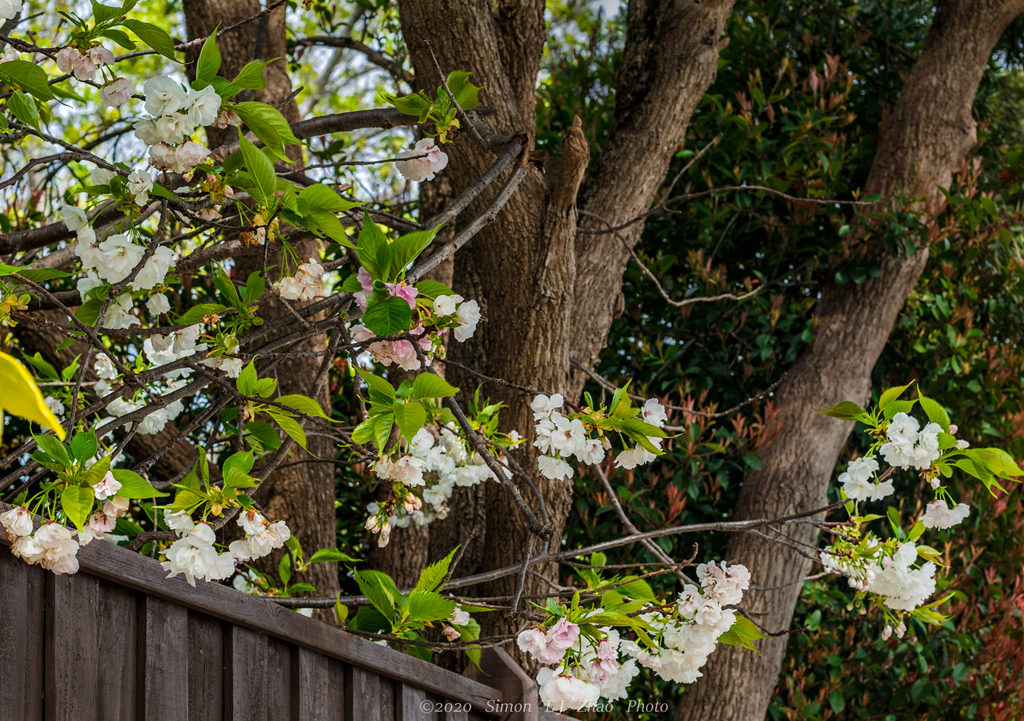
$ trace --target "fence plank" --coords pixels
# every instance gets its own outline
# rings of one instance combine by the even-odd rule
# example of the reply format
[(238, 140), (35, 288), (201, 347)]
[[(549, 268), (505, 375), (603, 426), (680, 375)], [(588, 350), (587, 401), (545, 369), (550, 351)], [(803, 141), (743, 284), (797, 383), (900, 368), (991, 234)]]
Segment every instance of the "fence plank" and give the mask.
[(0, 552), (0, 620), (7, 620), (0, 634), (0, 658), (5, 660), (0, 683), (0, 721), (43, 721), (45, 620), (44, 615), (45, 593), (45, 572), (39, 567), (31, 566), (6, 552)]
[(224, 632), (222, 622), (204, 614), (188, 611), (187, 630), (189, 653), (187, 658), (188, 712), (188, 721), (221, 721), (224, 717)]
[(100, 717), (105, 721), (134, 721), (138, 717), (136, 703), (137, 681), (136, 675), (147, 672), (137, 661), (138, 629), (137, 595), (129, 589), (108, 584), (99, 584), (97, 589), (100, 612), (95, 619), (82, 619), (97, 624), (97, 636), (100, 645), (92, 651), (92, 663), (97, 664), (106, 664), (108, 659), (114, 662), (112, 666), (100, 669), (100, 684), (93, 692)]
[(291, 717), (296, 721), (328, 721), (332, 718), (328, 706), (329, 676), (328, 659), (305, 648), (298, 648), (292, 673), (294, 690), (292, 697), (293, 712)]
[(141, 701), (145, 721), (188, 721), (188, 678), (187, 669), (184, 665), (189, 657), (188, 613), (186, 608), (147, 595), (139, 605), (140, 686)]
[(96, 701), (96, 691), (101, 681), (97, 650), (101, 648), (98, 636), (99, 594), (99, 582), (95, 577), (79, 574), (73, 576), (46, 574), (46, 643), (45, 676), (46, 695), (45, 716), (48, 721), (102, 721)]
[(422, 721), (426, 719), (434, 719), (435, 715), (431, 710), (433, 701), (429, 700), (424, 690), (407, 684), (402, 684), (399, 691), (397, 721)]
[(225, 718), (234, 721), (265, 721), (267, 717), (267, 672), (268, 640), (266, 635), (240, 626), (232, 626), (228, 634), (228, 646), (225, 656), (226, 666), (225, 670), (226, 684), (225, 701), (226, 711)]
[(347, 665), (333, 659), (328, 659), (328, 675), (327, 700), (328, 718), (334, 721), (360, 721), (348, 715), (345, 702), (347, 687), (346, 683)]
[(266, 717), (274, 721), (287, 721), (291, 718), (292, 702), (292, 676), (293, 650), (298, 650), (291, 645), (278, 639), (270, 638), (267, 644), (266, 687)]
[(385, 721), (381, 714), (380, 700), (381, 694), (381, 677), (375, 673), (366, 669), (351, 666), (346, 678), (347, 693), (346, 698), (346, 720), (351, 721)]

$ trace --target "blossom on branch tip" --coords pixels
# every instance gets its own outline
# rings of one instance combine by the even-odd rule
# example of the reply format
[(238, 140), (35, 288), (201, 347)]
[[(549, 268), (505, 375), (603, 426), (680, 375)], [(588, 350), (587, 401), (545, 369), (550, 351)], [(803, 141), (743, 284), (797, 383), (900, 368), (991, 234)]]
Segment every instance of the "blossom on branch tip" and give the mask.
[(960, 503), (952, 508), (948, 507), (945, 501), (940, 499), (929, 503), (921, 520), (925, 527), (933, 529), (947, 529), (959, 524), (970, 515), (970, 506)]
[(437, 147), (433, 139), (425, 138), (417, 142), (413, 149), (401, 153), (398, 157), (404, 159), (396, 161), (395, 165), (399, 172), (408, 180), (415, 182), (420, 182), (432, 180), (436, 174), (445, 168), (448, 162), (448, 156)]
[(106, 106), (115, 107), (119, 107), (128, 101), (133, 95), (135, 90), (134, 86), (128, 79), (118, 77), (102, 87), (99, 92), (101, 100)]

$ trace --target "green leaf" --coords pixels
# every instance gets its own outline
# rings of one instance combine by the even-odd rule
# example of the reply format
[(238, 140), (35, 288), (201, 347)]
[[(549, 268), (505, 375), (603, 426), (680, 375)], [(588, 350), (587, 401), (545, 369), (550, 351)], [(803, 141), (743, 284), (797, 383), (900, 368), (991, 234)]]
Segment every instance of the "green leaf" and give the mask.
[(383, 300), (370, 303), (367, 310), (363, 316), (362, 321), (366, 328), (381, 336), (399, 333), (408, 329), (411, 324), (412, 318), (411, 308), (406, 300), (397, 296), (389, 296)]
[(264, 70), (271, 61), (252, 60), (245, 65), (231, 82), (231, 84), (239, 88), (260, 90), (265, 88)]
[(318, 402), (310, 397), (299, 394), (289, 394), (278, 397), (277, 402), (301, 412), (307, 415), (318, 417), (330, 420), (329, 416), (325, 413)]
[(97, 451), (98, 445), (95, 433), (90, 431), (76, 433), (70, 443), (71, 451), (76, 460), (83, 462), (92, 459), (95, 455)]
[(210, 83), (217, 74), (221, 66), (222, 57), (216, 41), (216, 29), (205, 41), (199, 55), (196, 65), (196, 75), (193, 85), (195, 89), (201, 89)]
[(389, 438), (393, 424), (394, 416), (392, 412), (388, 412), (377, 414), (373, 417), (373, 436), (374, 442), (378, 449), (382, 451), (385, 447)]
[(121, 16), (124, 12), (121, 7), (112, 7), (96, 2), (96, 0), (92, 0), (91, 4), (95, 21), (97, 25), (105, 23)]
[(948, 431), (950, 423), (949, 417), (945, 409), (937, 402), (920, 394), (920, 389), (918, 401), (930, 421), (939, 424), (943, 431)]
[(44, 434), (33, 434), (34, 439), (41, 450), (54, 460), (67, 467), (72, 466), (72, 460), (67, 450), (67, 448), (56, 436)]
[(400, 277), (406, 268), (430, 243), (440, 229), (440, 226), (431, 230), (414, 232), (401, 236), (390, 245), (390, 256), (389, 269), (387, 273), (387, 280), (391, 281)]
[(81, 531), (92, 510), (95, 496), (91, 486), (83, 486), (74, 485), (66, 487), (61, 494), (61, 504), (65, 513), (70, 521)]
[(453, 386), (436, 374), (431, 372), (424, 372), (417, 376), (413, 384), (412, 397), (416, 399), (451, 397), (457, 394), (459, 389)]
[(845, 707), (845, 700), (842, 691), (838, 689), (834, 689), (829, 696), (829, 704), (834, 713), (841, 713)]
[(332, 212), (342, 212), (358, 207), (361, 203), (344, 199), (329, 186), (317, 183), (304, 188), (298, 195), (299, 212), (304, 215), (311, 210), (320, 210)]
[(476, 86), (468, 82), (468, 78), (472, 73), (464, 71), (454, 71), (448, 74), (446, 82), (453, 95), (457, 103), (464, 111), (468, 111), (480, 106), (479, 93), (483, 86)]
[(362, 286), (358, 278), (357, 274), (351, 274), (346, 277), (341, 286), (341, 292), (350, 293), (362, 292)]
[(910, 413), (917, 401), (908, 401), (894, 400), (882, 407), (883, 414), (886, 419), (890, 420), (898, 413)]
[(124, 32), (115, 28), (108, 28), (101, 31), (99, 35), (110, 39), (120, 46), (128, 50), (134, 51), (137, 47), (136, 43)]
[(902, 386), (889, 388), (884, 391), (879, 398), (878, 407), (884, 409), (886, 405), (899, 398), (913, 382), (912, 382)]
[(306, 445), (307, 441), (305, 432), (300, 423), (290, 416), (277, 412), (270, 412), (271, 416), (281, 429), (302, 448), (308, 450)]
[(390, 265), (390, 248), (386, 237), (377, 225), (370, 218), (369, 214), (364, 212), (363, 224), (358, 235), (358, 247), (357, 252), (360, 263), (374, 279), (383, 280)]
[(222, 470), (225, 475), (231, 470), (235, 469), (239, 470), (243, 473), (248, 474), (251, 470), (254, 464), (254, 455), (250, 452), (236, 452), (227, 458), (222, 465)]
[(356, 249), (356, 245), (350, 240), (343, 226), (333, 212), (313, 209), (307, 212), (302, 216), (311, 232), (324, 234), (344, 247), (351, 249)]
[(47, 73), (37, 64), (23, 60), (14, 60), (0, 63), (0, 76), (15, 85), (41, 100), (49, 100), (54, 97)]
[(7, 105), (8, 110), (20, 121), (38, 130), (40, 129), (40, 121), (38, 109), (35, 100), (20, 90), (15, 90), (8, 99)]
[(309, 563), (324, 562), (358, 563), (360, 559), (353, 558), (337, 549), (321, 549), (312, 554)]
[(459, 547), (456, 546), (442, 559), (425, 567), (421, 572), (414, 589), (424, 591), (435, 591), (447, 575), (452, 561)]
[(418, 621), (439, 621), (449, 618), (454, 611), (455, 601), (444, 598), (438, 594), (430, 591), (415, 589), (408, 596), (405, 608), (411, 620)]
[(374, 418), (370, 418), (360, 423), (353, 429), (352, 436), (353, 442), (359, 444), (367, 444), (374, 440)]
[(362, 594), (366, 596), (376, 610), (389, 620), (394, 620), (396, 603), (402, 597), (393, 580), (384, 573), (371, 570), (357, 570), (353, 575)]
[(239, 139), (241, 150), (246, 166), (250, 171), (256, 183), (256, 187), (252, 189), (252, 195), (263, 206), (269, 208), (276, 195), (277, 179), (273, 165), (265, 155), (242, 135), (239, 130)]
[(844, 401), (834, 406), (818, 413), (843, 420), (853, 421), (858, 419), (864, 413), (864, 409), (852, 401)]
[(152, 24), (132, 19), (125, 19), (122, 24), (133, 32), (148, 46), (160, 54), (172, 60), (176, 60), (174, 43), (170, 36), (161, 28)]
[(385, 379), (361, 368), (357, 368), (356, 370), (367, 385), (370, 395), (371, 402), (376, 403), (382, 403), (390, 405), (395, 396), (395, 391), (392, 385)]
[(236, 387), (240, 394), (251, 396), (255, 394), (258, 376), (254, 366), (254, 361), (250, 361), (243, 369), (236, 380)]
[(394, 406), (394, 415), (395, 421), (403, 435), (407, 440), (411, 440), (415, 435), (425, 424), (427, 415), (425, 409), (420, 403), (413, 401), (398, 403)]
[(110, 472), (121, 485), (116, 495), (121, 497), (133, 499), (145, 499), (163, 497), (170, 495), (156, 489), (139, 474), (127, 469), (114, 469)]
[(275, 108), (265, 103), (248, 101), (235, 104), (232, 108), (250, 131), (280, 159), (287, 161), (290, 159), (284, 153), (284, 146), (299, 144), (299, 140), (294, 135), (289, 124), (282, 114)]
[(982, 466), (995, 475), (1009, 478), (1024, 475), (1024, 472), (1007, 452), (998, 448), (973, 448), (964, 451), (964, 455), (973, 460), (977, 465)]
[(768, 637), (750, 619), (738, 615), (735, 621), (728, 631), (719, 638), (719, 642), (735, 646), (740, 646), (747, 649), (756, 651), (756, 647), (753, 644), (754, 641)]
[(441, 282), (428, 279), (421, 281), (415, 285), (419, 295), (432, 299), (442, 295), (453, 295), (454, 291)]
[(228, 306), (216, 303), (202, 303), (194, 306), (177, 318), (177, 323), (183, 325), (192, 325), (201, 321), (208, 315), (221, 313), (228, 309)]

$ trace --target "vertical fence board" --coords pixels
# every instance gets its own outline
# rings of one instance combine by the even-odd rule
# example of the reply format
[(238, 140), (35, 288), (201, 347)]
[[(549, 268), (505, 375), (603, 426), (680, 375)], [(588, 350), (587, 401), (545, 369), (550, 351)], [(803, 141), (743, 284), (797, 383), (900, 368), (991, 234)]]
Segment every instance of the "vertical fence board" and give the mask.
[(148, 595), (139, 603), (139, 649), (140, 673), (139, 688), (145, 721), (188, 721), (188, 679), (187, 666), (189, 655), (188, 613), (186, 608)]
[(381, 721), (395, 721), (396, 717), (396, 696), (400, 691), (402, 684), (386, 677), (379, 677), (380, 689), (379, 695), (380, 715)]
[(226, 681), (225, 698), (225, 719), (232, 721), (265, 721), (267, 717), (267, 678), (268, 644), (266, 635), (240, 626), (231, 626), (228, 635), (228, 645), (225, 656), (226, 665), (225, 672)]
[(348, 673), (346, 665), (334, 659), (328, 659), (327, 713), (327, 717), (333, 721), (359, 721), (350, 715), (345, 702), (347, 689), (346, 678)]
[(103, 721), (99, 714), (96, 691), (101, 682), (100, 671), (104, 670), (98, 662), (97, 651), (101, 647), (98, 635), (99, 595), (99, 583), (97, 578), (81, 574), (71, 575), (46, 574), (47, 601), (46, 605), (45, 714), (47, 721)]
[(45, 594), (45, 572), (39, 567), (31, 566), (6, 552), (0, 552), (0, 620), (7, 621), (0, 633), (0, 658), (5, 660), (0, 683), (0, 721), (43, 721), (45, 620), (44, 616)]
[[(187, 639), (189, 646), (187, 661), (187, 696), (188, 704), (187, 708), (189, 721), (221, 721), (224, 716), (224, 656), (223, 627), (221, 621), (200, 613), (189, 611), (187, 621)], [(183, 628), (180, 632), (186, 635)]]
[(137, 718), (136, 697), (136, 673), (144, 672), (137, 662), (138, 626), (137, 595), (128, 589), (108, 584), (99, 584), (98, 589), (99, 615), (95, 620), (98, 626), (97, 636), (100, 644), (92, 653), (92, 663), (105, 664), (105, 658), (113, 662), (110, 667), (100, 670), (100, 683), (96, 689), (98, 715), (105, 721), (133, 721)]
[(431, 709), (432, 701), (428, 699), (425, 691), (421, 689), (405, 684), (401, 684), (398, 693), (397, 711), (396, 716), (398, 721), (421, 721), (436, 718)]
[(329, 679), (328, 658), (306, 649), (297, 647), (292, 670), (293, 687), (292, 700), (292, 720), (297, 721), (328, 721), (332, 718), (337, 718), (336, 714), (332, 716), (328, 705)]
[(266, 685), (266, 702), (267, 708), (266, 717), (274, 721), (287, 721), (291, 719), (292, 697), (292, 668), (294, 647), (282, 640), (269, 638), (267, 646)]
[(355, 667), (350, 667), (346, 676), (346, 721), (386, 721), (382, 716), (380, 703), (381, 693), (381, 677), (371, 671)]

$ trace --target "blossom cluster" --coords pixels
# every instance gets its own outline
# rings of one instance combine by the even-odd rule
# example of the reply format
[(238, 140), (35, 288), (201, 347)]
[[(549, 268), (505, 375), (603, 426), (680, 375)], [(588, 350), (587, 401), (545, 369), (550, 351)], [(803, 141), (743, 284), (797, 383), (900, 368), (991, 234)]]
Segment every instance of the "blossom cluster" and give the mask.
[(682, 683), (692, 683), (702, 675), (700, 671), (722, 635), (731, 629), (736, 620), (736, 613), (727, 606), (739, 605), (744, 591), (749, 588), (750, 574), (746, 567), (738, 564), (728, 565), (722, 562), (698, 565), (697, 572), (700, 587), (688, 583), (676, 601), (676, 617), (653, 613), (641, 615), (656, 630), (660, 629), (661, 647), (655, 650), (644, 648), (631, 641), (626, 650), (634, 655), (641, 665), (651, 669), (667, 680)]
[(182, 574), (193, 587), (196, 579), (212, 581), (225, 579), (234, 574), (236, 563), (258, 559), (283, 546), (291, 534), (283, 521), (272, 523), (255, 510), (242, 510), (237, 522), (245, 533), (245, 538), (232, 542), (225, 553), (218, 552), (214, 546), (216, 540), (213, 528), (205, 522), (195, 523), (190, 514), (184, 511), (173, 512), (166, 508), (164, 515), (167, 526), (180, 537), (164, 553), (166, 560), (161, 565), (169, 572), (168, 578)]
[(25, 507), (17, 507), (0, 514), (0, 524), (5, 528), (7, 539), (12, 542), (11, 553), (32, 565), (38, 565), (57, 574), (74, 574), (80, 569), (77, 554), (79, 547), (87, 545), (96, 537), (103, 537), (114, 530), (116, 519), (127, 513), (130, 503), (129, 499), (115, 495), (122, 485), (108, 472), (102, 479), (92, 486), (96, 499), (104, 502), (102, 506), (88, 518), (80, 533), (52, 520), (43, 524), (33, 532), (33, 516)]
[(939, 438), (942, 428), (938, 423), (930, 422), (922, 429), (917, 419), (903, 412), (894, 414), (885, 432), (889, 442), (881, 445), (880, 452), (888, 465), (904, 469), (927, 470), (940, 455)]
[(284, 300), (299, 301), (310, 301), (323, 295), (324, 290), (323, 285), (324, 268), (316, 259), (310, 258), (308, 262), (299, 265), (294, 275), (290, 276), (285, 276), (272, 284), (274, 289)]
[(374, 471), (378, 478), (394, 484), (393, 500), (385, 504), (371, 503), (367, 508), (370, 515), (365, 528), (378, 535), (378, 545), (385, 546), (392, 527), (406, 527), (412, 521), (419, 525), (426, 525), (436, 518), (445, 518), (449, 511), (448, 502), (456, 487), (471, 487), (496, 477), (480, 455), (468, 447), (466, 441), (456, 433), (453, 425), (421, 428), (407, 445), (407, 453), (394, 460), (386, 456), (379, 459), (374, 465)]
[[(55, 59), (60, 71), (72, 75), (78, 80), (84, 82), (92, 82), (97, 71), (114, 63), (115, 59), (112, 52), (98, 44), (87, 48), (84, 52), (72, 46), (66, 46), (57, 52)], [(102, 86), (99, 93), (101, 101), (105, 106), (116, 107), (122, 105), (130, 99), (135, 91), (134, 85), (128, 80), (122, 77), (111, 76), (111, 80)]]
[[(634, 659), (619, 660), (620, 647), (624, 645), (615, 629), (608, 627), (598, 627), (599, 640), (582, 633), (579, 624), (561, 618), (546, 630), (536, 627), (522, 631), (517, 638), (518, 647), (544, 666), (537, 675), (541, 702), (548, 708), (559, 711), (584, 709), (596, 706), (601, 698), (616, 700), (625, 697), (626, 688), (639, 670)], [(601, 614), (602, 609), (596, 609), (591, 615)]]
[(175, 79), (165, 76), (151, 78), (144, 83), (145, 108), (151, 117), (140, 119), (134, 125), (135, 135), (150, 148), (150, 161), (156, 169), (185, 174), (207, 159), (211, 153), (208, 149), (190, 139), (199, 126), (226, 127), (239, 124), (237, 115), (221, 108), (221, 97), (211, 85), (198, 90), (187, 90)]
[[(580, 463), (595, 465), (603, 461), (607, 450), (611, 449), (611, 442), (602, 433), (597, 437), (590, 437), (591, 430), (597, 430), (593, 424), (585, 425), (580, 413), (574, 419), (560, 412), (564, 404), (564, 397), (558, 393), (550, 396), (537, 395), (531, 404), (536, 423), (534, 444), (541, 452), (538, 461), (539, 472), (547, 478), (556, 479), (566, 479), (572, 476), (573, 468), (566, 460), (575, 457)], [(638, 442), (620, 452), (616, 458), (616, 467), (631, 469), (654, 460), (657, 456)], [(645, 423), (660, 429), (667, 421), (666, 409), (655, 399), (648, 399), (640, 410), (640, 419)], [(663, 438), (656, 436), (647, 436), (647, 442), (660, 451)]]
[(606, 614), (602, 608), (583, 612), (575, 623), (562, 616), (547, 628), (535, 627), (522, 631), (517, 638), (519, 648), (545, 667), (537, 675), (541, 701), (549, 708), (560, 711), (592, 708), (603, 698), (612, 701), (625, 697), (627, 687), (642, 666), (652, 669), (666, 680), (690, 684), (702, 675), (700, 671), (722, 635), (731, 629), (737, 617), (729, 607), (739, 603), (750, 582), (750, 574), (743, 565), (727, 565), (723, 562), (698, 565), (697, 571), (700, 587), (687, 583), (670, 614), (651, 608), (639, 615), (655, 647), (620, 638), (615, 628), (597, 626), (597, 633), (583, 632), (580, 627), (591, 618)]
[[(415, 338), (421, 352), (430, 357), (434, 351), (443, 348), (437, 341), (451, 328), (456, 341), (464, 342), (474, 335), (481, 316), (479, 305), (475, 300), (466, 300), (460, 295), (440, 295), (433, 300), (428, 329), (421, 320), (408, 333)], [(378, 335), (362, 324), (355, 324), (350, 329), (351, 338), (358, 343), (369, 343), (366, 350), (374, 360), (386, 366), (395, 365), (405, 371), (417, 371), (421, 366), (414, 342), (408, 339), (386, 340), (375, 340)], [(405, 300), (414, 313), (417, 309), (419, 292), (416, 287), (400, 282), (383, 284), (389, 295)], [(361, 310), (366, 311), (369, 300), (374, 291), (373, 278), (363, 267), (356, 274), (362, 289), (353, 295)]]

